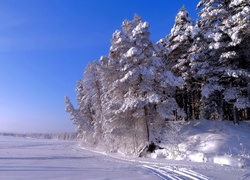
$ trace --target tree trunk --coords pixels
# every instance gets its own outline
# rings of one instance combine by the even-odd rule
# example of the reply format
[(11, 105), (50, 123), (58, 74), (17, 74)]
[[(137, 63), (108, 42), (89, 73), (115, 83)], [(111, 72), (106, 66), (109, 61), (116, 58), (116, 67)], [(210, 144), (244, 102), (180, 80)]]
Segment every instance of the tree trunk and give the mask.
[(184, 90), (184, 98), (183, 96), (184, 104), (184, 110), (186, 114), (186, 121), (190, 120), (189, 119), (188, 105), (189, 104), (188, 99), (188, 93), (186, 87)]
[(144, 107), (145, 117), (145, 130), (146, 128), (147, 137), (148, 143), (150, 139), (149, 128), (148, 115), (148, 109), (145, 105)]
[(238, 110), (234, 105), (233, 107), (233, 120), (234, 124), (239, 124)]
[(219, 92), (219, 99), (220, 97), (219, 102), (219, 117), (220, 115), (219, 120), (223, 121), (221, 120), (224, 120), (224, 111), (223, 106), (224, 102), (223, 99), (222, 94), (223, 93)]

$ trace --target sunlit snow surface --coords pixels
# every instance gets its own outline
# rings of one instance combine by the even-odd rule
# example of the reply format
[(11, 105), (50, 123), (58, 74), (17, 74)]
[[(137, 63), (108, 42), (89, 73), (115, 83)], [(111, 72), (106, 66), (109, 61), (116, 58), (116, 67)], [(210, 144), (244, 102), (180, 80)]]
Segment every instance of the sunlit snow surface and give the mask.
[(0, 179), (30, 179), (34, 180), (41, 179), (71, 179), (69, 180), (78, 179), (138, 179), (139, 177), (145, 179), (157, 179), (155, 176), (145, 169), (141, 168), (137, 166), (115, 161), (105, 156), (85, 151), (78, 148), (76, 142), (70, 142), (51, 140), (30, 139), (7, 137), (0, 137)]
[(173, 161), (162, 159), (130, 158), (121, 157), (114, 155), (110, 155), (100, 154), (82, 149), (78, 145), (76, 142), (72, 141), (47, 140), (26, 138), (10, 137), (0, 137), (0, 179), (6, 180), (19, 179), (31, 180), (38, 179), (60, 179), (58, 180), (67, 179), (73, 180), (76, 179), (99, 179), (103, 180), (110, 179), (154, 179), (187, 180), (189, 179), (194, 180), (223, 179), (250, 179), (250, 173), (249, 169), (245, 169), (228, 166), (221, 166), (209, 163), (200, 163), (181, 161)]

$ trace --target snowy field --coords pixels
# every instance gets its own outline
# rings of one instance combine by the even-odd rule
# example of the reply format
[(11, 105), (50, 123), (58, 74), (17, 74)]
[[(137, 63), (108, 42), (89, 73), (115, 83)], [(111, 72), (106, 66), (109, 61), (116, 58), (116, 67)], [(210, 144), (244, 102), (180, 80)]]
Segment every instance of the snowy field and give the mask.
[(27, 138), (9, 137), (1, 137), (0, 138), (0, 180), (25, 179), (25, 180), (44, 179), (57, 179), (61, 180), (66, 179), (74, 180), (83, 179), (99, 180), (116, 179), (148, 179), (152, 180), (157, 179), (182, 180), (196, 180), (223, 179), (227, 180), (250, 179), (250, 171), (249, 167), (241, 168), (234, 166), (220, 165), (209, 162), (203, 163), (205, 162), (178, 161), (162, 159), (136, 158), (127, 158), (119, 156), (96, 153), (82, 149), (77, 142), (71, 141), (48, 140)]

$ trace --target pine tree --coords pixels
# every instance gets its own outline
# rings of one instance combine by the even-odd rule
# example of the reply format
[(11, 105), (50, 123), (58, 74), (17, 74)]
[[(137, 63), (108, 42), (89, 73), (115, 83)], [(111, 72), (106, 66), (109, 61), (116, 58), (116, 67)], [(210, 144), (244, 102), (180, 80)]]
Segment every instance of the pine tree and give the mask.
[[(242, 96), (243, 92), (239, 89), (247, 87), (246, 83), (240, 84), (242, 81), (248, 77), (249, 71), (243, 70), (240, 65), (242, 60), (237, 46), (239, 45), (241, 41), (239, 35), (242, 29), (241, 27), (235, 28), (236, 18), (233, 18), (235, 12), (231, 7), (233, 2), (229, 1), (221, 1), (203, 0), (198, 4), (198, 8), (203, 7), (199, 14), (201, 18), (197, 24), (200, 29), (199, 35), (197, 36), (193, 45), (193, 53), (190, 54), (189, 58), (191, 62), (191, 67), (192, 73), (196, 80), (200, 83), (202, 95), (201, 102), (202, 102), (201, 109), (201, 117), (208, 119), (223, 119), (224, 117), (225, 105), (229, 110), (226, 112), (230, 112), (230, 108), (235, 112), (233, 118), (236, 123), (238, 123), (238, 114), (237, 116), (238, 109), (244, 107), (239, 105), (239, 101), (249, 102)], [(244, 8), (249, 7), (249, 3), (242, 3), (246, 5), (239, 9), (244, 12)], [(233, 93), (238, 95), (233, 97), (229, 94)], [(248, 107), (247, 103), (245, 103), (244, 108)], [(243, 16), (242, 21), (247, 22)], [(235, 29), (233, 34), (230, 29)], [(233, 107), (226, 105), (230, 103)]]
[[(138, 40), (135, 36), (135, 30), (137, 26), (143, 26), (145, 32), (140, 32), (145, 36), (149, 36), (149, 32), (147, 31), (148, 25), (147, 23), (142, 23), (141, 18), (136, 14), (133, 21), (125, 20), (122, 25), (123, 31), (116, 31), (113, 35), (109, 56), (106, 60), (106, 70), (102, 76), (107, 80), (107, 77), (111, 75), (113, 79), (112, 80), (104, 81), (103, 85), (107, 85), (105, 96), (106, 101), (105, 106), (107, 110), (105, 111), (106, 125), (106, 136), (110, 143), (111, 144), (117, 146), (111, 148), (113, 149), (121, 151), (125, 153), (138, 154), (142, 148), (146, 146), (148, 142), (148, 135), (149, 137), (148, 127), (145, 116), (145, 112), (141, 108), (141, 103), (139, 98), (135, 98), (132, 96), (138, 96), (135, 91), (139, 87), (138, 83), (140, 76), (140, 70), (138, 65), (141, 60), (139, 56), (142, 54), (142, 49), (138, 49), (138, 45), (142, 39)], [(146, 47), (148, 42), (144, 42)], [(143, 116), (139, 118), (135, 116)]]
[(77, 125), (78, 138), (80, 138), (82, 143), (89, 146), (99, 146), (103, 141), (102, 137), (103, 133), (102, 126), (103, 126), (102, 117), (102, 103), (101, 99), (102, 93), (101, 85), (99, 79), (99, 72), (98, 68), (99, 64), (97, 62), (93, 62), (89, 63), (84, 72), (84, 78), (81, 80), (79, 80), (76, 89), (77, 93), (78, 109), (75, 109), (68, 98), (65, 98), (66, 106), (66, 111), (70, 114), (72, 122)]
[[(177, 89), (176, 94), (175, 95), (179, 105), (184, 108), (187, 115), (187, 119), (194, 119), (196, 115), (192, 114), (192, 109), (194, 109), (194, 103), (196, 100), (193, 95), (197, 93), (193, 85), (194, 84), (192, 78), (190, 74), (189, 59), (187, 58), (189, 54), (189, 50), (192, 45), (194, 38), (198, 32), (198, 29), (194, 26), (193, 22), (189, 17), (188, 12), (184, 6), (183, 6), (177, 14), (175, 18), (175, 22), (170, 34), (164, 39), (162, 39), (157, 43), (163, 46), (165, 50), (166, 58), (165, 62), (166, 64), (166, 68), (172, 72), (175, 76), (180, 76), (184, 79), (185, 83), (185, 87), (182, 89)], [(197, 101), (199, 100), (197, 97)]]
[(112, 142), (116, 141), (117, 148), (121, 151), (128, 150), (137, 155), (148, 143), (157, 141), (153, 138), (153, 134), (160, 130), (166, 120), (174, 120), (183, 118), (185, 115), (176, 102), (173, 96), (176, 87), (182, 85), (182, 79), (174, 76), (171, 72), (165, 70), (165, 65), (162, 61), (161, 51), (156, 44), (149, 40), (149, 26), (147, 22), (143, 22), (137, 14), (132, 21), (125, 20), (122, 25), (123, 31), (117, 31), (113, 34), (112, 43), (110, 50), (109, 57), (103, 57), (101, 61), (104, 69), (102, 76), (105, 89), (105, 117), (106, 121), (105, 125), (108, 133), (105, 133)]
[[(224, 94), (226, 102), (233, 105), (234, 114), (233, 115), (236, 123), (238, 123), (238, 118), (245, 119), (250, 119), (250, 90), (249, 92), (250, 86), (250, 60), (249, 56), (250, 28), (250, 2), (246, 0), (239, 0), (241, 1), (231, 0), (227, 7), (229, 14), (228, 18), (223, 20), (223, 24), (225, 25), (220, 28), (225, 32), (226, 32), (231, 39), (228, 49), (233, 50), (234, 54), (234, 59), (230, 63), (229, 67), (226, 72), (227, 76), (229, 76), (231, 85), (231, 89), (228, 88)], [(230, 92), (236, 95), (234, 99)], [(225, 58), (225, 56), (222, 57)]]
[[(167, 69), (170, 70), (177, 75), (182, 75), (182, 71), (178, 71), (185, 67), (187, 59), (186, 58), (187, 52), (191, 45), (193, 41), (193, 35), (195, 30), (193, 25), (193, 21), (189, 18), (188, 13), (185, 7), (183, 6), (179, 11), (176, 16), (175, 18), (175, 22), (170, 34), (164, 39), (162, 39), (157, 43), (163, 43), (163, 45), (165, 49), (165, 53), (167, 57), (166, 61), (167, 65)], [(180, 69), (177, 68), (180, 67)]]

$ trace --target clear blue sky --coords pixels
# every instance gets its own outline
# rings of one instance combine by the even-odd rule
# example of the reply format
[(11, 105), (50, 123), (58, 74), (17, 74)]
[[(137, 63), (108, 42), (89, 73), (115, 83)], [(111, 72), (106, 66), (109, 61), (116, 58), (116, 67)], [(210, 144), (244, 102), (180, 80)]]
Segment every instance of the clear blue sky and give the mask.
[(63, 131), (73, 132), (75, 128), (71, 123), (68, 115), (65, 111), (64, 96), (67, 95), (76, 105), (76, 97), (75, 88), (77, 80), (82, 78), (84, 68), (88, 62), (98, 59), (103, 55), (107, 55), (110, 45), (110, 41), (112, 34), (116, 29), (120, 29), (122, 21), (126, 19), (132, 20), (134, 13), (139, 14), (146, 21), (150, 23), (151, 38), (154, 42), (166, 36), (170, 31), (173, 25), (175, 16), (179, 9), (184, 5), (189, 12), (191, 18), (196, 19), (197, 15), (196, 6), (199, 0), (158, 0), (154, 1), (150, 0), (0, 0), (0, 132), (65, 132)]

